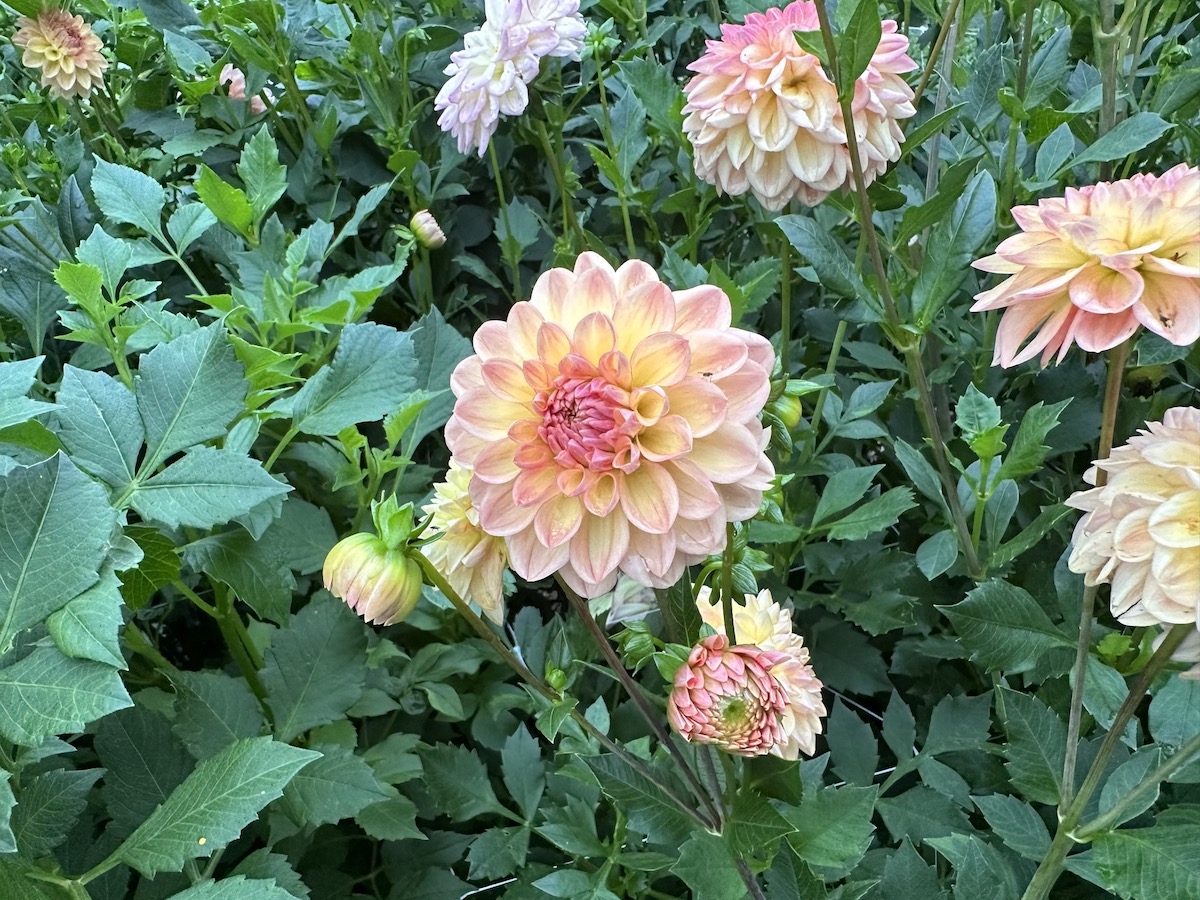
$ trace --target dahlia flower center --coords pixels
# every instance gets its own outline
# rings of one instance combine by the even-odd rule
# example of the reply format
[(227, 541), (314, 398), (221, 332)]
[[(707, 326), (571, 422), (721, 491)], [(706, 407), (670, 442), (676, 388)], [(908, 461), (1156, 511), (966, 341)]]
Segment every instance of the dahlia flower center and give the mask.
[(543, 418), (537, 432), (550, 448), (557, 462), (564, 467), (604, 471), (619, 468), (629, 471), (636, 467), (639, 454), (631, 439), (641, 430), (641, 424), (634, 411), (628, 408), (629, 393), (601, 377), (584, 377), (560, 375), (549, 390), (538, 395), (534, 402), (534, 408)]

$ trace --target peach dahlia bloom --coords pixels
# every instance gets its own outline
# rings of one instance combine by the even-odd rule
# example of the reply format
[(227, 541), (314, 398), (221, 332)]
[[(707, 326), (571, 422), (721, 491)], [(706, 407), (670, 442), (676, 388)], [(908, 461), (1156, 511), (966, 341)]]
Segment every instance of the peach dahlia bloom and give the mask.
[[(851, 186), (852, 176), (843, 117), (834, 85), (817, 58), (800, 47), (793, 32), (818, 30), (815, 3), (798, 0), (784, 8), (746, 15), (744, 25), (722, 24), (720, 40), (708, 40), (706, 53), (687, 68), (696, 73), (685, 88), (684, 129), (695, 149), (694, 164), (697, 175), (730, 196), (750, 192), (768, 210), (779, 210), (794, 198), (815, 206), (831, 192)], [(897, 121), (914, 115), (913, 93), (901, 76), (917, 66), (907, 54), (908, 41), (892, 20), (883, 22), (883, 34), (869, 67), (856, 82), (852, 108), (865, 182), (869, 183), (899, 157), (903, 136)]]
[(445, 482), (435, 486), (435, 495), (422, 511), (433, 517), (424, 535), (441, 535), (438, 539), (424, 548), (425, 555), (463, 600), (476, 603), (488, 617), (500, 625), (504, 620), (503, 577), (507, 557), (503, 539), (490, 536), (479, 527), (479, 515), (469, 496), (471, 473), (452, 458)]
[[(222, 69), (219, 75), (218, 83), (226, 88), (228, 97), (233, 100), (246, 100), (246, 79), (243, 71), (231, 64), (226, 64)], [(249, 99), (249, 108), (251, 113), (255, 115), (261, 115), (267, 110), (267, 101), (274, 102), (274, 98), (270, 91), (264, 89), (262, 93)]]
[(85, 96), (102, 83), (103, 75), (109, 64), (102, 54), (102, 42), (82, 18), (60, 9), (43, 9), (34, 20), (23, 16), (18, 18), (19, 29), (12, 39), (14, 45), (23, 49), (22, 61), (25, 66), (40, 70), (42, 86), (49, 88), (53, 95), (65, 99), (74, 96)]
[(730, 646), (724, 635), (710, 635), (693, 648), (686, 663), (678, 669), (668, 701), (667, 714), (672, 727), (687, 741), (713, 744), (735, 755), (760, 756), (771, 752), (783, 738), (782, 721), (787, 704), (782, 686), (772, 673), (773, 668), (785, 655), (781, 653), (763, 650), (752, 645)]
[(993, 363), (1008, 367), (1040, 355), (1043, 367), (1056, 355), (1060, 362), (1074, 343), (1090, 353), (1109, 349), (1128, 339), (1142, 325), (1175, 345), (1186, 346), (1200, 338), (1200, 168), (1180, 164), (1162, 175), (1140, 174), (1125, 180), (1067, 189), (1063, 198), (1042, 199), (1036, 206), (1016, 206), (1011, 212), (1021, 231), (999, 244), (995, 254), (972, 263), (975, 268), (1010, 276), (996, 287), (977, 295), (973, 311), (1005, 309), (997, 334)]
[[(809, 652), (801, 636), (793, 632), (790, 612), (774, 601), (769, 590), (764, 589), (757, 596), (746, 594), (744, 605), (733, 604), (733, 616), (736, 641), (783, 655), (770, 669), (770, 674), (780, 683), (785, 699), (785, 707), (781, 715), (781, 735), (770, 752), (785, 759), (797, 759), (801, 751), (810, 756), (816, 752), (815, 736), (824, 730), (820, 719), (827, 714), (821, 695), (823, 686), (809, 663)], [(697, 605), (703, 621), (720, 635), (725, 635), (723, 608), (706, 585), (697, 596)]]
[(732, 327), (728, 296), (713, 285), (673, 292), (646, 263), (631, 260), (615, 270), (595, 252), (579, 256), (574, 270), (552, 269), (537, 279), (530, 301), (516, 303), (505, 322), (486, 321), (473, 337), (476, 354), (459, 363), (450, 381), (457, 401), (445, 435), (458, 463), (474, 471), (469, 490), (484, 532), (506, 538), (511, 567), (524, 578), (535, 581), (557, 572), (581, 595), (592, 598), (613, 589), (619, 570), (648, 586), (669, 587), (687, 566), (725, 548), (725, 524), (754, 516), (774, 471), (764, 452), (769, 436), (757, 418), (767, 398), (774, 352), (766, 338)]
[(1087, 586), (1110, 582), (1112, 614), (1127, 625), (1180, 624), (1196, 623), (1200, 592), (1200, 408), (1178, 407), (1167, 411), (1161, 423), (1155, 421), (1088, 470), (1084, 480), (1095, 485), (1100, 469), (1108, 473), (1106, 485), (1073, 494), (1066, 503), (1085, 512), (1076, 527), (1068, 564), (1072, 572), (1084, 574)]

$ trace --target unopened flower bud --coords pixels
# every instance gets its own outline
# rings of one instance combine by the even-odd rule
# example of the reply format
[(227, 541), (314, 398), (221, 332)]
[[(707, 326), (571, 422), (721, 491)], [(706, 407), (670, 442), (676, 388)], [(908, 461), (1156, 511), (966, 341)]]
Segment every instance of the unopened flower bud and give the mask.
[(343, 539), (327, 555), (323, 570), (324, 585), (332, 595), (342, 600), (368, 623), (387, 625), (400, 621), (412, 611), (420, 597), (423, 580), (420, 566), (400, 550), (390, 550), (382, 539), (368, 533), (358, 533)]
[(410, 229), (417, 240), (422, 246), (431, 249), (438, 249), (446, 243), (446, 237), (434, 216), (427, 209), (423, 209), (414, 214), (410, 222)]
[(790, 430), (796, 428), (800, 421), (802, 412), (802, 404), (798, 398), (785, 393), (772, 402), (769, 407), (770, 411)]
[(556, 667), (548, 667), (546, 673), (546, 680), (548, 685), (556, 691), (562, 691), (566, 684), (566, 673), (562, 670)]

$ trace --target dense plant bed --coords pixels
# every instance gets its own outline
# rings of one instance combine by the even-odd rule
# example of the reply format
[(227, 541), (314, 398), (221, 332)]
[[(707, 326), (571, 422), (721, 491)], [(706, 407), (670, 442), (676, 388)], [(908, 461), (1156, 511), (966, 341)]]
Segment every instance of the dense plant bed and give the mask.
[(859, 2), (489, 0), (487, 6), (340, 0), (81, 0), (65, 10), (37, 0), (1, 0), (0, 30), (0, 900), (550, 899), (977, 900), (1200, 897), (1200, 355), (1200, 42), (1195, 8), (1178, 0)]

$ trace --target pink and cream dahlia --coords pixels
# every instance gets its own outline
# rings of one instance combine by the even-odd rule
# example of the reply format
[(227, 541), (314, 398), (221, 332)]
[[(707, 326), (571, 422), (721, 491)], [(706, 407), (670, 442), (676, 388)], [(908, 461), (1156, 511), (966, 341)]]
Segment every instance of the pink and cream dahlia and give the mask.
[(1021, 231), (1000, 244), (995, 254), (973, 263), (976, 268), (1009, 276), (996, 287), (977, 295), (973, 311), (1005, 309), (997, 334), (993, 363), (1008, 367), (1040, 355), (1043, 366), (1056, 356), (1060, 362), (1074, 343), (1091, 353), (1109, 349), (1128, 339), (1142, 325), (1176, 345), (1188, 345), (1200, 338), (1200, 168), (1180, 164), (1162, 175), (1142, 174), (1120, 181), (1067, 189), (1064, 197), (1040, 200), (1037, 206), (1018, 206), (1011, 211)]
[(757, 418), (767, 399), (774, 353), (766, 338), (732, 327), (728, 296), (711, 285), (673, 292), (646, 263), (631, 260), (615, 270), (596, 253), (579, 256), (574, 270), (552, 269), (538, 278), (529, 301), (516, 303), (505, 322), (486, 321), (473, 337), (476, 354), (459, 363), (451, 382), (457, 401), (445, 433), (457, 461), (474, 472), (469, 489), (484, 532), (506, 538), (511, 567), (525, 579), (537, 580), (557, 572), (578, 593), (592, 598), (613, 589), (619, 570), (648, 586), (665, 587), (676, 582), (685, 567), (725, 548), (725, 524), (754, 516), (774, 472), (764, 452), (769, 436)]
[(435, 486), (435, 496), (422, 510), (432, 518), (425, 535), (441, 535), (438, 539), (424, 548), (425, 556), (450, 584), (463, 600), (476, 603), (488, 617), (498, 624), (504, 620), (503, 578), (507, 557), (503, 539), (490, 536), (480, 528), (478, 511), (474, 508), (469, 493), (471, 473), (452, 458), (445, 482)]
[(577, 0), (485, 0), (486, 19), (481, 28), (465, 36), (463, 49), (452, 54), (450, 63), (444, 71), (450, 77), (435, 98), (435, 109), (442, 112), (437, 123), (442, 129), (454, 135), (460, 152), (466, 153), (473, 149), (482, 157), (502, 115), (513, 116), (523, 112), (528, 103), (527, 85), (537, 77), (542, 57), (548, 56), (578, 58), (586, 31)]
[(677, 670), (667, 709), (670, 724), (684, 739), (692, 742), (713, 744), (730, 753), (745, 756), (759, 756), (769, 754), (783, 739), (782, 721), (786, 708), (785, 690), (771, 672), (786, 654), (761, 649), (751, 645), (730, 646), (724, 635), (710, 635), (693, 648), (686, 663)]
[(1068, 565), (1073, 572), (1084, 574), (1087, 586), (1110, 582), (1112, 614), (1127, 625), (1179, 624), (1196, 623), (1200, 598), (1200, 408), (1178, 407), (1167, 411), (1162, 422), (1147, 423), (1147, 427), (1086, 472), (1085, 481), (1095, 485), (1100, 469), (1107, 473), (1106, 485), (1073, 494), (1066, 503), (1085, 512), (1076, 527)]
[(109, 64), (102, 54), (102, 41), (93, 32), (91, 26), (80, 17), (60, 9), (46, 8), (33, 19), (23, 16), (18, 18), (18, 30), (12, 39), (14, 45), (23, 49), (22, 61), (25, 66), (40, 70), (42, 86), (50, 89), (53, 95), (65, 99), (74, 96), (85, 96), (102, 83), (103, 75)]
[[(795, 197), (810, 206), (852, 183), (850, 157), (836, 89), (817, 57), (802, 49), (793, 35), (797, 31), (816, 31), (818, 24), (815, 4), (806, 0), (798, 0), (785, 7), (747, 15), (743, 25), (721, 25), (721, 40), (708, 40), (706, 53), (687, 68), (697, 73), (687, 85), (684, 130), (694, 147), (694, 164), (697, 175), (731, 196), (750, 191), (766, 209), (779, 210)], [(900, 75), (917, 67), (907, 53), (908, 41), (890, 20), (883, 22), (883, 35), (871, 63), (856, 83), (852, 107), (864, 178), (868, 184), (898, 158), (903, 137), (897, 121), (914, 115), (913, 93)]]
[[(785, 759), (797, 759), (801, 752), (811, 756), (816, 752), (815, 736), (823, 731), (821, 719), (827, 714), (821, 695), (823, 684), (816, 676), (809, 662), (809, 652), (801, 636), (793, 632), (790, 612), (774, 601), (769, 590), (764, 589), (757, 596), (746, 594), (743, 605), (733, 604), (735, 637), (739, 644), (750, 644), (762, 650), (782, 654), (782, 658), (771, 667), (770, 674), (781, 684), (786, 702), (781, 718), (781, 738), (771, 749), (772, 753)], [(723, 609), (707, 586), (702, 588), (697, 598), (697, 605), (703, 621), (720, 635), (726, 635)]]
[[(231, 64), (226, 64), (222, 69), (219, 75), (218, 83), (226, 88), (227, 96), (233, 100), (246, 100), (246, 79), (243, 71)], [(274, 98), (269, 90), (263, 90), (262, 93), (249, 99), (249, 109), (253, 115), (262, 115), (267, 110), (267, 101), (273, 102)]]

